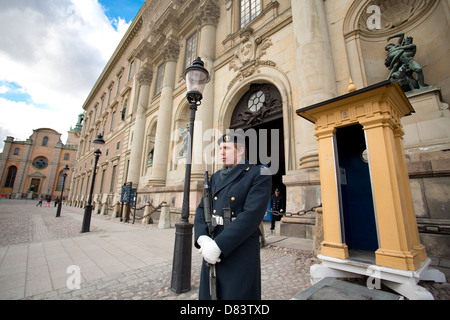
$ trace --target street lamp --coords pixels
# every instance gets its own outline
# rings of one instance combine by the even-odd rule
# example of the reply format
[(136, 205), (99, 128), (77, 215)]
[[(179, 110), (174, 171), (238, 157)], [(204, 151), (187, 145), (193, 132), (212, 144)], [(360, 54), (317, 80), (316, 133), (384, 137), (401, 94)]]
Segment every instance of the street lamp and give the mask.
[(64, 189), (65, 183), (66, 178), (70, 169), (69, 168), (67, 164), (63, 169), (62, 171), (63, 173), (63, 180), (61, 194), (58, 204), (57, 208), (56, 217), (60, 217), (61, 211), (62, 202)]
[(92, 205), (91, 205), (94, 186), (95, 185), (96, 169), (99, 158), (101, 154), (101, 151), (105, 143), (102, 134), (99, 134), (97, 138), (93, 142), (95, 151), (94, 152), (95, 160), (92, 178), (90, 191), (87, 204), (85, 207), (82, 225), (81, 233), (90, 232), (90, 225), (92, 210)]
[(201, 103), (203, 96), (202, 94), (206, 85), (210, 80), (210, 76), (208, 72), (204, 67), (204, 62), (198, 57), (183, 73), (183, 77), (186, 81), (187, 92), (186, 97), (189, 103), (190, 111), (190, 117), (189, 134), (185, 174), (184, 189), (184, 194), (181, 215), (181, 222), (176, 225), (175, 245), (173, 262), (171, 286), (172, 291), (179, 293), (188, 292), (191, 288), (191, 264), (192, 242), (192, 233), (193, 225), (189, 223), (189, 201), (192, 154), (192, 143), (193, 139), (195, 115), (197, 108)]

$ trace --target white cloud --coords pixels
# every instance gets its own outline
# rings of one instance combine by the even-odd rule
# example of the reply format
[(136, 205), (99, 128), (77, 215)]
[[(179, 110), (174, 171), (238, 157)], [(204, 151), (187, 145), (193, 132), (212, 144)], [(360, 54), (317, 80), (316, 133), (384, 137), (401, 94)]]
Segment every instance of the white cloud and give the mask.
[[(124, 20), (118, 20), (113, 22), (109, 21), (97, 0), (0, 0), (0, 38), (0, 81), (16, 84), (31, 96), (34, 105), (0, 99), (0, 111), (2, 115), (0, 122), (0, 134), (7, 132), (16, 138), (24, 139), (29, 137), (36, 128), (49, 127), (63, 134), (64, 144), (67, 131), (76, 124), (78, 114), (82, 112), (82, 106), (96, 80), (129, 26)], [(3, 150), (3, 141), (6, 137), (2, 135), (0, 139), (0, 150)], [(0, 87), (0, 93), (5, 93), (8, 87)], [(41, 106), (47, 106), (44, 110)]]
[[(0, 97), (0, 104), (2, 109), (7, 110), (7, 117), (0, 117), (0, 133), (3, 134), (2, 139), (4, 139), (8, 136), (13, 136), (17, 140), (26, 140), (33, 133), (33, 129), (46, 128), (50, 128), (54, 129), (60, 133), (65, 133), (70, 129), (70, 125), (66, 129), (64, 120), (65, 114), (64, 110), (49, 108), (39, 108), (34, 105), (23, 102), (13, 102)], [(15, 119), (15, 125), (11, 125), (11, 119)]]

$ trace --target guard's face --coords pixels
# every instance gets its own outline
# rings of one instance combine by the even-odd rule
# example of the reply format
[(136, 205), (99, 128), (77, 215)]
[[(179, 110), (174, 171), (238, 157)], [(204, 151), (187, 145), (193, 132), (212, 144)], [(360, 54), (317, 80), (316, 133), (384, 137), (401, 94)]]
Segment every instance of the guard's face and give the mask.
[(233, 167), (241, 160), (244, 153), (244, 148), (240, 146), (237, 151), (234, 142), (222, 142), (219, 147), (220, 151), (220, 156), (224, 166), (227, 167)]

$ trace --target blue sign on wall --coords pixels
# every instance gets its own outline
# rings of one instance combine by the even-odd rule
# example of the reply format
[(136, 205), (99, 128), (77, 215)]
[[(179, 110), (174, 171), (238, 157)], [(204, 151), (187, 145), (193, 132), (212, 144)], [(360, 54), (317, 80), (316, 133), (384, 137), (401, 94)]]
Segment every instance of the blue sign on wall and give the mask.
[(131, 192), (132, 188), (131, 189), (131, 184), (127, 185), (122, 186), (121, 200), (119, 200), (123, 203), (129, 203), (130, 201), (131, 196)]

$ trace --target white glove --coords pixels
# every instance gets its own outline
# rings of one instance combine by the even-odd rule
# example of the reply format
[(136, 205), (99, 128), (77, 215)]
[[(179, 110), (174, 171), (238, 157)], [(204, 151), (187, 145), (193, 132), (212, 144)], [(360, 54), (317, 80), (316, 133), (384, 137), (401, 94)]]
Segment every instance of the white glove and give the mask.
[(205, 244), (210, 242), (213, 241), (209, 236), (204, 235), (200, 236), (197, 240), (197, 244), (198, 243), (200, 247), (203, 247), (204, 244), (205, 246)]
[(207, 263), (211, 264), (215, 264), (221, 261), (219, 257), (221, 253), (220, 249), (214, 240), (211, 239), (211, 241), (209, 241), (203, 244), (203, 245), (199, 251), (200, 254), (202, 254), (203, 258)]

